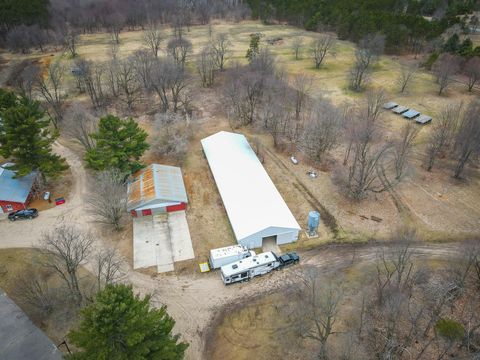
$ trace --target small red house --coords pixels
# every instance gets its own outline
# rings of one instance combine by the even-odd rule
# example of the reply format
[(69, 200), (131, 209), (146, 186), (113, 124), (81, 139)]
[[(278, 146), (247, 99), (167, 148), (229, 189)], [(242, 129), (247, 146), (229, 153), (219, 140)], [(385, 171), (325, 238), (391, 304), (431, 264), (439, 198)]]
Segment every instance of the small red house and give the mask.
[(134, 180), (128, 184), (128, 190), (127, 209), (133, 217), (151, 215), (153, 214), (185, 210), (188, 202), (181, 169), (177, 167), (155, 164), (154, 163), (134, 174)]
[(20, 210), (26, 208), (32, 197), (32, 189), (38, 174), (33, 172), (26, 176), (15, 178), (16, 172), (7, 168), (13, 164), (4, 164), (0, 166), (0, 214)]

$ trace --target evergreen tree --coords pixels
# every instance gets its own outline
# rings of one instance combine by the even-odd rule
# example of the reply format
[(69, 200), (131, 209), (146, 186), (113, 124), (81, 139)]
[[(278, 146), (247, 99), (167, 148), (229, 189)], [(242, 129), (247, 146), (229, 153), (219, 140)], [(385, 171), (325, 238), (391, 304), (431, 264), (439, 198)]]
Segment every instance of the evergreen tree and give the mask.
[(178, 343), (179, 335), (173, 335), (172, 332), (175, 322), (168, 314), (164, 305), (159, 309), (149, 309), (150, 295), (142, 299), (134, 294), (131, 286), (119, 284), (115, 285), (107, 285), (105, 289), (98, 293), (94, 303), (82, 310), (82, 319), (78, 329), (71, 331), (69, 337), (73, 344), (82, 350), (68, 357), (74, 359), (89, 359), (141, 360), (145, 359), (176, 360), (183, 359), (188, 344), (183, 342)]
[(37, 101), (32, 101), (26, 98), (18, 98), (12, 93), (1, 90), (0, 95), (0, 155), (7, 159), (11, 160), (14, 164), (10, 169), (16, 171), (18, 177), (24, 176), (34, 171), (39, 171), (45, 181), (45, 177), (55, 177), (68, 168), (64, 159), (57, 155), (52, 153), (52, 145), (59, 135), (57, 131), (51, 131), (49, 127), (50, 120), (40, 106)]
[(472, 55), (473, 51), (473, 43), (470, 38), (466, 38), (461, 44), (458, 49), (458, 54), (463, 57), (468, 57)]
[(451, 53), (454, 53), (458, 51), (460, 44), (459, 36), (457, 34), (453, 34), (446, 42), (443, 47), (443, 51)]
[(250, 35), (250, 43), (248, 51), (247, 49), (246, 57), (249, 61), (250, 62), (258, 55), (259, 51), (260, 35), (259, 33), (255, 33)]
[(96, 143), (95, 147), (87, 151), (85, 156), (85, 160), (90, 168), (97, 170), (104, 170), (112, 168), (116, 168), (125, 173), (132, 173), (142, 168), (142, 163), (138, 160), (149, 147), (146, 141), (147, 133), (131, 118), (123, 120), (113, 115), (108, 115), (100, 119), (97, 133), (91, 134), (91, 137)]

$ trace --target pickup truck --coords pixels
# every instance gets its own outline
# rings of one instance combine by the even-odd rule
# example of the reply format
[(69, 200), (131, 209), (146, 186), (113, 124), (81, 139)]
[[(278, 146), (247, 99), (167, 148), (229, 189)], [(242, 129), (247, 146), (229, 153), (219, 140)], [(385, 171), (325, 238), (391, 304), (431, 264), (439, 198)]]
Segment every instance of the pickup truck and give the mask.
[(280, 266), (278, 267), (283, 267), (299, 263), (300, 260), (299, 256), (294, 252), (290, 252), (292, 253), (287, 253), (278, 257), (278, 262), (279, 260)]

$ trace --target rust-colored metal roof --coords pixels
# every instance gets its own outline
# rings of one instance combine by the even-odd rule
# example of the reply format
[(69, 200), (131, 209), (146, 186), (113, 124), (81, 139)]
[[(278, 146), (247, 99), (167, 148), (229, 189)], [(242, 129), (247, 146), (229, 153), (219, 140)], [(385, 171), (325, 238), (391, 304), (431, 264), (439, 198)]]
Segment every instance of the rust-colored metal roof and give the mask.
[(182, 202), (187, 203), (188, 201), (181, 171), (181, 169), (177, 167), (156, 164), (152, 164), (134, 174), (134, 179), (128, 186), (128, 193), (127, 208), (129, 211), (146, 205), (151, 203), (152, 205), (161, 202)]

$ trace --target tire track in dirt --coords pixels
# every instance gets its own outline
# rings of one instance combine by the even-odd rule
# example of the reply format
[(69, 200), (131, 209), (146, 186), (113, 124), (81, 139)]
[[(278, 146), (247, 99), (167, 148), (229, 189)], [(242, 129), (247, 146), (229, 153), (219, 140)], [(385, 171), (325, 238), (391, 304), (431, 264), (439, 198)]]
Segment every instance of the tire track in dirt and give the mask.
[(324, 222), (332, 232), (334, 235), (334, 239), (338, 239), (341, 228), (336, 219), (315, 196), (311, 192), (301, 180), (297, 176), (293, 171), (286, 166), (280, 158), (267, 148), (263, 148), (272, 161), (279, 167), (288, 172), (295, 181), (292, 182), (292, 184), (302, 195), (305, 199), (311, 206), (322, 214), (322, 218)]

